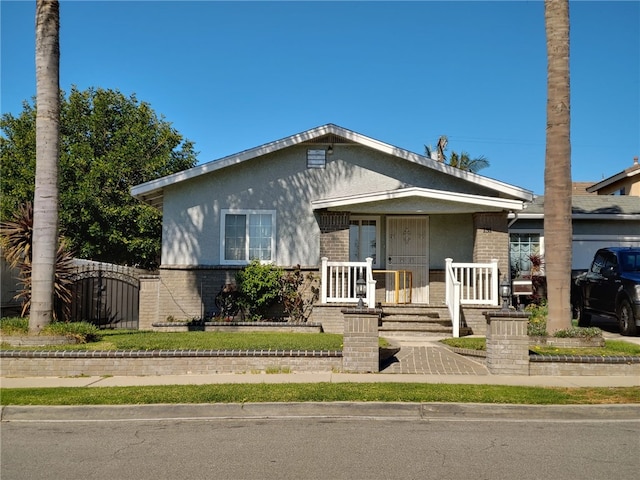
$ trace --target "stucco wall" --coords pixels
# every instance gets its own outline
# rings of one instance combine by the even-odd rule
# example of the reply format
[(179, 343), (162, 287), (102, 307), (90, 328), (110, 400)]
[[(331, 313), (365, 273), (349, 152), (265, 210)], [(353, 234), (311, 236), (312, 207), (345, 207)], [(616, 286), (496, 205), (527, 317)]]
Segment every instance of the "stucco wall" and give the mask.
[[(296, 146), (205, 175), (166, 187), (164, 200), (162, 264), (166, 266), (181, 265), (220, 265), (220, 222), (222, 209), (247, 209), (276, 210), (276, 226), (277, 230), (276, 263), (282, 266), (318, 266), (320, 259), (320, 229), (310, 203), (314, 200), (390, 190), (414, 186), (450, 191), (462, 191), (466, 193), (489, 194), (486, 188), (361, 146), (340, 144), (334, 146), (334, 154), (327, 157), (326, 169), (307, 169), (306, 162), (307, 145)], [(439, 226), (448, 231), (460, 230), (461, 226), (457, 219), (444, 218), (456, 212), (457, 205), (445, 201), (405, 199), (369, 205), (363, 204), (350, 209), (352, 213), (382, 214), (387, 213), (416, 213), (429, 204), (430, 212), (442, 215)], [(432, 239), (432, 248), (442, 250), (434, 258), (446, 258), (448, 249), (453, 250), (453, 258), (460, 258), (469, 245), (470, 229), (465, 227), (462, 235), (451, 236), (453, 243), (441, 243)]]

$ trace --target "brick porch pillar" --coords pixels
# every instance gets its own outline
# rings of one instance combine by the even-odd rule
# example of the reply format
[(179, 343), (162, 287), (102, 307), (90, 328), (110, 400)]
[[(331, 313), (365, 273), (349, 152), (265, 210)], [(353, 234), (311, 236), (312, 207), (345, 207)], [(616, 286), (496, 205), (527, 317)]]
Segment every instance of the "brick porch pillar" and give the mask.
[(506, 375), (529, 375), (529, 339), (527, 333), (527, 326), (530, 313), (511, 310), (494, 310), (483, 312), (487, 322), (486, 338), (487, 362), (488, 369), (491, 374)]
[(152, 324), (159, 321), (159, 300), (160, 278), (156, 275), (140, 276), (139, 305), (139, 317), (138, 330), (152, 330)]
[(356, 308), (350, 308), (342, 310), (345, 322), (344, 326), (343, 349), (343, 369), (346, 372), (357, 373), (372, 373), (379, 372), (378, 310), (365, 308), (360, 310)]

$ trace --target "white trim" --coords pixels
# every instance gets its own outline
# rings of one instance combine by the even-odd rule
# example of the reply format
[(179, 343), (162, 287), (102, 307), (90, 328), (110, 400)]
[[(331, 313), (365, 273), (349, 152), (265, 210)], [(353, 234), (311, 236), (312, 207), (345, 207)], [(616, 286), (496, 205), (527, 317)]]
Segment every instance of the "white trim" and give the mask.
[[(349, 221), (363, 221), (361, 220), (371, 221), (372, 220), (376, 222), (376, 261), (371, 265), (375, 268), (380, 268), (381, 264), (380, 262), (381, 258), (381, 248), (380, 235), (382, 227), (381, 218), (380, 216), (362, 215), (351, 215)], [(351, 242), (351, 238), (349, 238), (349, 256), (350, 254)]]
[(402, 189), (352, 195), (347, 196), (316, 200), (311, 202), (313, 209), (319, 209), (337, 207), (374, 202), (417, 197), (448, 201), (451, 202), (485, 206), (511, 210), (522, 210), (524, 207), (524, 202), (520, 200), (515, 200), (500, 198), (475, 195), (449, 191), (445, 191), (430, 189), (419, 187), (410, 187)]
[[(249, 216), (253, 214), (271, 215), (271, 226), (272, 230), (271, 243), (271, 259), (267, 261), (262, 261), (262, 263), (275, 263), (276, 257), (276, 210), (246, 209), (222, 209), (220, 215), (220, 265), (246, 265), (250, 263), (249, 254), (250, 243), (249, 228)], [(245, 228), (245, 236), (246, 240), (245, 249), (245, 260), (228, 260), (225, 258), (226, 226), (226, 215), (246, 215)]]

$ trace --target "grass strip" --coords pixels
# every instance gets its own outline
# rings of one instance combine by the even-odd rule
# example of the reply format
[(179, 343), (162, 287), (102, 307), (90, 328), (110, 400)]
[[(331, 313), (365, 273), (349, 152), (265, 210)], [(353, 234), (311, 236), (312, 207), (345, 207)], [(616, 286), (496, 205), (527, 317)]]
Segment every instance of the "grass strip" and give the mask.
[[(629, 342), (618, 340), (605, 340), (605, 347), (563, 347), (539, 345), (531, 345), (530, 351), (543, 355), (564, 355), (587, 356), (640, 356), (640, 345)], [(439, 342), (452, 347), (474, 350), (486, 351), (486, 337), (461, 337), (443, 339)]]
[(76, 387), (17, 389), (2, 389), (0, 404), (5, 405), (99, 405), (205, 403), (302, 402), (325, 402), (348, 401), (377, 402), (435, 402), (490, 403), (546, 405), (640, 403), (640, 387), (592, 388), (564, 388), (482, 385), (466, 385), (402, 383), (325, 383), (303, 384), (223, 384), (116, 387)]
[[(48, 349), (55, 350), (75, 351), (82, 350), (177, 350), (181, 349), (190, 350), (198, 349), (207, 350), (342, 350), (343, 336), (338, 334), (320, 333), (260, 332), (244, 332), (240, 333), (224, 332), (164, 332), (116, 330), (101, 332), (102, 340), (95, 342), (52, 347)], [(30, 350), (43, 350), (43, 347), (13, 347), (3, 344), (1, 349)]]

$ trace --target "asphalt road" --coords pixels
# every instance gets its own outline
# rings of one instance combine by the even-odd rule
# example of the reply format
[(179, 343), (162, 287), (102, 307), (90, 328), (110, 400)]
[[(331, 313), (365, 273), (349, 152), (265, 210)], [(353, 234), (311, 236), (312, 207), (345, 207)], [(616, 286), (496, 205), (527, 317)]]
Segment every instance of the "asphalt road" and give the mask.
[(594, 418), (521, 418), (511, 415), (500, 418), (452, 414), (418, 419), (412, 416), (392, 418), (372, 415), (359, 417), (303, 416), (294, 415), (275, 418), (187, 418), (98, 418), (93, 421), (65, 419), (57, 420), (28, 419), (1, 423), (1, 480), (36, 479), (217, 479), (470, 479), (513, 480), (543, 479), (636, 480), (640, 471), (640, 421), (637, 417), (627, 420), (599, 415)]

